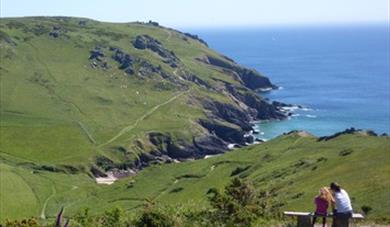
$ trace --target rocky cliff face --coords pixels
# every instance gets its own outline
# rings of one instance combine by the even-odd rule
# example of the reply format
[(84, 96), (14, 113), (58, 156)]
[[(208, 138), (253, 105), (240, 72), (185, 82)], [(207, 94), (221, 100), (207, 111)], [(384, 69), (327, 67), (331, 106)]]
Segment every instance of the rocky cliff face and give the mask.
[(277, 86), (273, 85), (267, 77), (263, 76), (254, 69), (250, 69), (240, 66), (230, 59), (223, 56), (220, 56), (223, 58), (218, 58), (211, 56), (206, 56), (203, 58), (198, 58), (197, 60), (203, 63), (215, 66), (221, 68), (226, 73), (233, 74), (236, 78), (240, 79), (245, 86), (253, 90), (263, 89), (267, 89), (271, 88), (272, 89), (277, 88)]

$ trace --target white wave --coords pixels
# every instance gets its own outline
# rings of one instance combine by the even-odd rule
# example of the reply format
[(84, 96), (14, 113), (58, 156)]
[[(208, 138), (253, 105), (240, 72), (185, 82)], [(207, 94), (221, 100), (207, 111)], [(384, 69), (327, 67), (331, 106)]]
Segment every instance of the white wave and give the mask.
[(309, 114), (305, 115), (306, 117), (311, 118), (317, 118), (317, 116), (316, 115), (312, 115)]
[(294, 105), (294, 106), (281, 107), (281, 109), (284, 111), (288, 111), (286, 112), (290, 111), (294, 111), (299, 109), (299, 106)]
[(302, 111), (307, 111), (305, 112), (309, 111), (313, 111), (313, 109), (306, 107), (301, 108)]
[(267, 92), (272, 90), (274, 88), (270, 87), (266, 87), (268, 88), (260, 88), (259, 91), (262, 92)]

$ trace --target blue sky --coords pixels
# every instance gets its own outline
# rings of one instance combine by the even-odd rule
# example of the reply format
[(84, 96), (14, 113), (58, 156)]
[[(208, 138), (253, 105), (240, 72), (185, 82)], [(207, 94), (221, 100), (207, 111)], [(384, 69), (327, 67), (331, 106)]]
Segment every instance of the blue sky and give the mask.
[(173, 27), (224, 26), (250, 26), (280, 24), (357, 23), (368, 23), (385, 22), (389, 20), (389, 0), (1, 0), (1, 17), (38, 16), (72, 16), (85, 17), (105, 21), (117, 22), (146, 21), (150, 19), (159, 22), (164, 25)]

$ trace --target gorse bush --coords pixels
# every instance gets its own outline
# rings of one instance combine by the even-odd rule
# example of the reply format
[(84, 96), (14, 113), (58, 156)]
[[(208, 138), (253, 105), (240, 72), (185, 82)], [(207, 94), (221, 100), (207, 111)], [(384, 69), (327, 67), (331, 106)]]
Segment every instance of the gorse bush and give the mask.
[(0, 227), (2, 226), (7, 227), (38, 227), (40, 226), (37, 220), (38, 219), (32, 218), (28, 218), (30, 219), (24, 219), (20, 221), (19, 220), (15, 220), (11, 221), (12, 220), (6, 220), (5, 224), (4, 225), (0, 224)]

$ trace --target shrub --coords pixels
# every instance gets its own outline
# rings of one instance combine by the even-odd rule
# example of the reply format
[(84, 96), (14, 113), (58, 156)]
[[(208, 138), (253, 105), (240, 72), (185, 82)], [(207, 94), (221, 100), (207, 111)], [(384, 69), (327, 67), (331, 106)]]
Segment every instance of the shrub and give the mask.
[(364, 204), (361, 208), (361, 209), (365, 215), (369, 215), (368, 214), (372, 209), (372, 207), (365, 205)]
[(174, 217), (167, 212), (167, 210), (156, 207), (154, 203), (150, 202), (146, 202), (142, 211), (138, 218), (134, 221), (134, 225), (136, 226), (143, 227), (167, 227), (178, 226), (178, 224)]
[(123, 226), (124, 222), (123, 218), (124, 214), (123, 210), (122, 210), (119, 208), (114, 208), (114, 209), (106, 211), (100, 219), (102, 226), (113, 226), (111, 227), (118, 226)]
[[(19, 220), (15, 220), (11, 221), (12, 220), (6, 220), (4, 227), (38, 227), (40, 226), (35, 218), (31, 218), (27, 219), (24, 219), (20, 221)], [(2, 226), (1, 223), (0, 226)]]
[(235, 176), (249, 169), (251, 166), (246, 166), (244, 167), (238, 167), (232, 171), (230, 176)]
[(268, 197), (268, 193), (263, 192), (259, 193), (256, 192), (252, 184), (245, 182), (238, 178), (234, 178), (229, 185), (225, 187), (224, 194), (215, 189), (210, 189), (208, 193), (212, 195), (208, 198), (213, 209), (208, 213), (211, 221), (219, 225), (236, 226), (249, 226), (256, 220), (260, 218), (266, 218), (269, 216), (271, 208)]
[(122, 209), (118, 208), (111, 209), (106, 211), (102, 214), (94, 216), (89, 215), (89, 209), (87, 208), (81, 212), (76, 215), (75, 215), (74, 219), (75, 225), (71, 225), (73, 226), (92, 227), (120, 227), (131, 226), (130, 222), (127, 218), (126, 214)]

